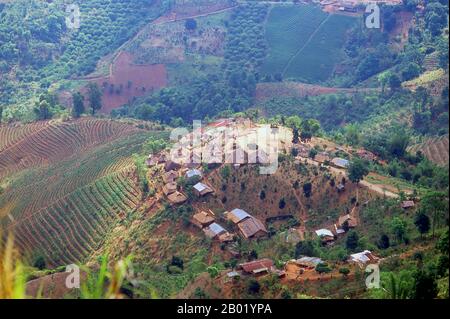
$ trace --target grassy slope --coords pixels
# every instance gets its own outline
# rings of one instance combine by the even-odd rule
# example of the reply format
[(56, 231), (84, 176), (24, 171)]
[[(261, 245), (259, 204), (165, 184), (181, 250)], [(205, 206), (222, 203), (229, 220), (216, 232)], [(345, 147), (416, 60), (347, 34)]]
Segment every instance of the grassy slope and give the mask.
[(356, 20), (351, 17), (336, 15), (328, 15), (316, 7), (300, 5), (292, 7), (288, 6), (276, 7), (271, 10), (266, 26), (266, 38), (269, 44), (269, 54), (262, 68), (262, 73), (272, 74), (281, 73), (288, 77), (314, 82), (325, 81), (331, 74), (335, 64), (339, 62), (340, 53), (346, 31)]

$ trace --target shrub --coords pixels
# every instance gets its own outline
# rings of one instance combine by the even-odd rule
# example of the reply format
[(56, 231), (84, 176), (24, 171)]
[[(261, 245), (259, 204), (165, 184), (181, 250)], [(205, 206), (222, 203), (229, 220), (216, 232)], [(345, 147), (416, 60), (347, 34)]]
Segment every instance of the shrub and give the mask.
[(248, 288), (248, 293), (251, 294), (258, 294), (260, 291), (261, 286), (259, 282), (254, 279), (252, 279), (249, 281)]

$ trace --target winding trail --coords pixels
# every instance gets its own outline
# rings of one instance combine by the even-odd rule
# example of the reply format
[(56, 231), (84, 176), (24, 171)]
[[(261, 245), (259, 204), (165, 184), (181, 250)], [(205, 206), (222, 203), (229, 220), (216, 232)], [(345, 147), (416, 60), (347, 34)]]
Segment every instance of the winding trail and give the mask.
[[(369, 182), (365, 180), (359, 181), (359, 185), (363, 186), (383, 196), (385, 196), (391, 198), (399, 198), (399, 195), (385, 189), (380, 185), (377, 185)], [(331, 166), (326, 166), (330, 171), (338, 175), (340, 174), (343, 176), (348, 178), (348, 175), (346, 170), (345, 169), (341, 169)], [(306, 160), (308, 164), (311, 164), (317, 166), (321, 165), (317, 162), (313, 160), (308, 158), (309, 159), (303, 159)]]

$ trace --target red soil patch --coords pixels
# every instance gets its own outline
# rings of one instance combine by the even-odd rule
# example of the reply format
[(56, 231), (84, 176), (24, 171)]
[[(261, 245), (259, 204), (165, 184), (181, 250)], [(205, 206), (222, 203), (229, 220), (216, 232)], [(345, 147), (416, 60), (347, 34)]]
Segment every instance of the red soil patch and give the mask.
[(143, 96), (157, 89), (164, 88), (167, 84), (167, 72), (164, 64), (138, 65), (133, 63), (133, 56), (129, 53), (125, 52), (121, 52), (114, 61), (109, 76), (92, 79), (93, 82), (97, 83), (103, 92), (102, 103), (103, 106), (101, 110), (102, 113), (108, 113), (112, 110), (128, 103), (137, 97)]

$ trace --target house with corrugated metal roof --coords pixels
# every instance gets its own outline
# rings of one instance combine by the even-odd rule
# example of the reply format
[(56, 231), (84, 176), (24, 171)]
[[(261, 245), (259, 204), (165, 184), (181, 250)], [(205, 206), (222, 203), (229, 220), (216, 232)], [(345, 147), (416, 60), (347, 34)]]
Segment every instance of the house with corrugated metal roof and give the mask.
[(217, 239), (222, 242), (229, 242), (233, 240), (233, 236), (226, 230), (220, 225), (215, 222), (204, 228), (203, 227), (203, 231), (208, 238), (213, 239)]
[(339, 168), (347, 168), (350, 164), (350, 162), (348, 160), (341, 158), (336, 157), (331, 160), (331, 163), (335, 166)]
[(263, 223), (259, 220), (253, 217), (251, 217), (243, 220), (237, 224), (238, 227), (243, 236), (248, 239), (253, 238), (257, 238), (265, 236), (268, 233), (266, 228)]
[(199, 182), (193, 186), (193, 189), (196, 195), (200, 197), (205, 196), (208, 194), (213, 193), (213, 190), (207, 185), (203, 183)]
[(334, 234), (328, 229), (320, 229), (315, 231), (316, 235), (320, 237), (323, 242), (329, 242), (334, 241)]
[(229, 212), (225, 212), (224, 214), (226, 218), (233, 222), (234, 224), (238, 224), (238, 223), (246, 218), (248, 218), (252, 216), (249, 214), (244, 210), (237, 208), (235, 208)]
[(245, 274), (257, 275), (270, 273), (274, 268), (274, 264), (273, 261), (267, 258), (256, 260), (249, 262), (239, 264), (237, 268), (243, 272)]
[(196, 169), (191, 169), (186, 172), (185, 177), (189, 179), (190, 178), (197, 177), (202, 178), (202, 172), (200, 170)]
[(350, 255), (349, 261), (356, 263), (361, 267), (362, 267), (368, 264), (373, 264), (378, 263), (379, 259), (378, 257), (374, 255), (371, 251), (367, 250), (364, 251), (359, 253), (357, 253)]
[(322, 259), (321, 259), (317, 257), (311, 257), (305, 256), (296, 260), (295, 259), (295, 264), (299, 265), (299, 266), (304, 268), (315, 269), (317, 265), (323, 263)]
[(243, 236), (248, 239), (261, 237), (267, 235), (267, 230), (262, 222), (245, 211), (239, 208), (235, 208), (229, 212), (225, 212), (224, 214), (227, 219), (236, 224), (240, 231)]

